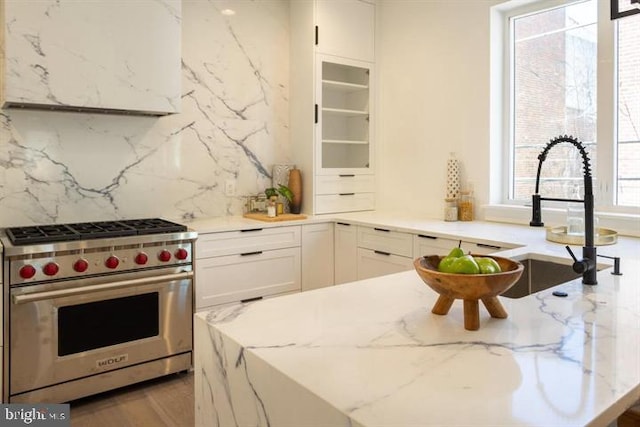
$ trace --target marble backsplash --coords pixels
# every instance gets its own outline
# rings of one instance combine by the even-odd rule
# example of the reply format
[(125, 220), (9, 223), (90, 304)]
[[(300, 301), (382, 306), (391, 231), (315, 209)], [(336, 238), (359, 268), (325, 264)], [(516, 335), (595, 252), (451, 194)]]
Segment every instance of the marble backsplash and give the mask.
[[(46, 111), (0, 110), (0, 227), (38, 224), (148, 217), (161, 217), (178, 220), (241, 214), (245, 195), (253, 194), (270, 185), (272, 165), (279, 163), (290, 163), (291, 151), (288, 128), (289, 32), (289, 10), (287, 0), (227, 1), (182, 0), (182, 113), (162, 117), (151, 117)], [(226, 180), (236, 180), (236, 196), (226, 197), (224, 190)], [(224, 15), (221, 11), (233, 6), (235, 15)]]

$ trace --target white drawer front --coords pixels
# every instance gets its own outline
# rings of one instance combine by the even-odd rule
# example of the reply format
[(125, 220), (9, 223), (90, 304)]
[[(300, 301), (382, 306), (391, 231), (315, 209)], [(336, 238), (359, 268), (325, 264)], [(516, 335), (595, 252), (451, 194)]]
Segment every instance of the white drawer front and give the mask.
[(414, 251), (413, 253), (415, 258), (427, 255), (448, 255), (451, 249), (458, 246), (459, 241), (453, 239), (431, 236), (427, 234), (413, 235), (414, 245)]
[(462, 241), (462, 245), (461, 247), (465, 253), (469, 252), (474, 254), (483, 255), (491, 254), (499, 251), (508, 249), (508, 247), (504, 247), (485, 244), (465, 241)]
[(198, 310), (208, 307), (221, 304), (293, 291), (300, 291), (301, 287), (300, 254), (300, 247), (259, 252), (246, 255), (234, 255), (204, 259), (196, 262), (196, 280), (195, 284), (196, 306)]
[(301, 238), (300, 226), (287, 226), (283, 227), (260, 228), (238, 231), (200, 234), (196, 242), (196, 259), (207, 258), (217, 256), (237, 254), (266, 250), (286, 248), (300, 246)]
[(374, 175), (320, 175), (316, 177), (316, 194), (329, 194), (352, 193), (371, 193), (375, 192)]
[(316, 196), (316, 214), (332, 213), (370, 210), (374, 209), (374, 193), (348, 193), (346, 194), (322, 195)]
[(369, 249), (406, 257), (413, 257), (413, 245), (412, 234), (393, 231), (383, 228), (375, 228), (358, 226), (358, 247)]
[(358, 248), (358, 262), (357, 266), (358, 280), (381, 276), (396, 273), (413, 269), (413, 262), (412, 258), (394, 255), (383, 254), (372, 250), (362, 248)]

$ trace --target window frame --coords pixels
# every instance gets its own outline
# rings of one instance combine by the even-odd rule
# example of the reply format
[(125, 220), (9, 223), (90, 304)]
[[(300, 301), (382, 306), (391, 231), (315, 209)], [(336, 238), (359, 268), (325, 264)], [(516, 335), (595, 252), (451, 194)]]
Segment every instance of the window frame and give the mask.
[[(596, 141), (597, 161), (594, 184), (596, 211), (620, 214), (640, 215), (640, 207), (616, 205), (617, 153), (616, 119), (617, 115), (617, 42), (617, 21), (610, 20), (610, 10), (608, 2), (597, 1), (598, 6), (597, 39), (597, 66), (598, 74), (596, 83), (598, 116), (596, 130)], [(514, 54), (513, 29), (513, 18), (546, 10), (586, 1), (587, 0), (533, 0), (523, 4), (518, 1), (516, 6), (510, 7), (511, 1), (499, 11), (502, 29), (502, 66), (500, 71), (502, 74), (501, 125), (502, 179), (503, 184), (499, 192), (500, 203), (505, 205), (530, 206), (531, 200), (518, 200), (513, 198), (514, 166), (513, 126), (514, 96), (514, 84), (511, 67)], [(548, 205), (564, 208), (567, 204), (560, 202), (552, 202)]]

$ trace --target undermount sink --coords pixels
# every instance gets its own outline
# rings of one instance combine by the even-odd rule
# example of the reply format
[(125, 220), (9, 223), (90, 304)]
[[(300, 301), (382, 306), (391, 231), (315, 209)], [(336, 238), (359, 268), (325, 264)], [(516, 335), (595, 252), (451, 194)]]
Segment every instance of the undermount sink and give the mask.
[[(520, 262), (524, 265), (524, 270), (522, 275), (518, 281), (508, 290), (500, 295), (509, 298), (521, 298), (529, 295), (567, 282), (581, 277), (581, 275), (574, 272), (572, 268), (572, 261), (570, 258), (552, 257), (541, 254), (529, 253), (521, 256), (511, 258)], [(604, 264), (598, 264), (596, 268), (600, 271), (611, 266)]]

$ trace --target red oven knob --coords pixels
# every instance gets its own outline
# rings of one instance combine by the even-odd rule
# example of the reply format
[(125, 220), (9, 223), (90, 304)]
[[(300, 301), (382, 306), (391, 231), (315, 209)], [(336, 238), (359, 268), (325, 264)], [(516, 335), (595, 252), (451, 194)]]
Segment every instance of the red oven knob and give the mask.
[(29, 279), (33, 277), (36, 273), (36, 268), (31, 265), (25, 265), (19, 269), (19, 274), (22, 279)]
[(89, 264), (87, 260), (83, 259), (79, 259), (74, 263), (73, 267), (74, 271), (79, 272), (85, 272), (88, 268)]
[(137, 254), (134, 260), (135, 263), (139, 265), (143, 265), (147, 263), (148, 261), (148, 257), (146, 253), (142, 252), (141, 252)]
[(53, 276), (57, 274), (59, 270), (59, 266), (55, 263), (54, 262), (50, 262), (46, 264), (45, 264), (42, 270), (45, 275), (49, 276)]
[(113, 255), (108, 258), (107, 258), (105, 262), (105, 266), (110, 269), (114, 269), (118, 267), (119, 263), (119, 260), (117, 256), (113, 256)]
[(166, 250), (162, 250), (158, 255), (158, 259), (163, 262), (167, 262), (170, 260), (172, 256), (170, 251)]
[(175, 257), (179, 260), (184, 260), (188, 258), (188, 252), (187, 250), (183, 248), (178, 248), (175, 253)]

